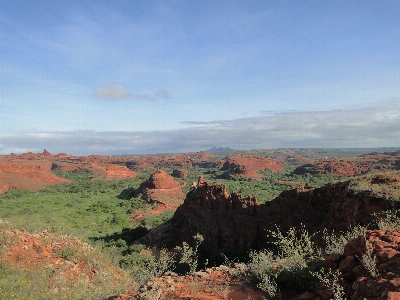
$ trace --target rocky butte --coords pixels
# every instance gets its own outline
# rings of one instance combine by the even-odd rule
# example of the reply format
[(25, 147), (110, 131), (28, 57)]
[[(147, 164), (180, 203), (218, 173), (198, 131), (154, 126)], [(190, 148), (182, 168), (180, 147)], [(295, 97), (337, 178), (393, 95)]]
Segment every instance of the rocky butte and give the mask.
[[(156, 204), (156, 208), (152, 210), (152, 215), (161, 213), (167, 210), (175, 210), (178, 206), (182, 204), (185, 196), (181, 188), (181, 184), (175, 180), (172, 176), (161, 170), (158, 170), (150, 175), (149, 179), (141, 183), (139, 188), (134, 192), (133, 196), (141, 199), (148, 203), (152, 204)], [(139, 212), (138, 216), (134, 217), (136, 218), (140, 215), (141, 217), (141, 212)]]

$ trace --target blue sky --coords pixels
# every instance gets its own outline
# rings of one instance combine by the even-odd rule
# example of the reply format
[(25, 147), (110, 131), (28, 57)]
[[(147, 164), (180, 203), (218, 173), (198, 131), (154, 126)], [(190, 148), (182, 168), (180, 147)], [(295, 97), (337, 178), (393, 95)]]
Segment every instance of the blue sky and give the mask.
[(15, 1), (1, 0), (0, 5), (0, 154), (28, 152), (41, 152), (45, 148), (53, 153), (65, 152), (77, 155), (96, 154), (135, 154), (198, 151), (217, 146), (241, 149), (291, 147), (400, 147), (400, 1), (301, 1)]

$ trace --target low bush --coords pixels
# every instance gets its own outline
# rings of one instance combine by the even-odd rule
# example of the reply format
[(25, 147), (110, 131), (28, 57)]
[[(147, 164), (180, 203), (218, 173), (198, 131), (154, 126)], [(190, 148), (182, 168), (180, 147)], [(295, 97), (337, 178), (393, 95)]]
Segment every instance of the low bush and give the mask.
[(276, 249), (276, 253), (269, 251), (250, 252), (250, 260), (248, 264), (247, 275), (249, 279), (255, 281), (259, 287), (267, 293), (270, 297), (275, 298), (279, 296), (279, 291), (287, 288), (301, 290), (312, 290), (316, 285), (316, 279), (310, 272), (318, 270), (321, 266), (322, 258), (320, 254), (314, 247), (311, 237), (312, 237), (302, 225), (300, 229), (290, 228), (286, 234), (282, 233), (279, 228), (270, 232), (271, 237), (275, 238), (273, 245)]
[(200, 245), (204, 240), (203, 235), (202, 237), (199, 233), (197, 235), (193, 237), (195, 241), (195, 245), (193, 247), (189, 246), (189, 244), (185, 242), (183, 242), (182, 246), (177, 246), (175, 249), (179, 255), (179, 264), (183, 264), (187, 266), (188, 268), (187, 274), (194, 274), (194, 272), (196, 272), (198, 265), (199, 257), (198, 252), (198, 248)]
[(323, 252), (326, 254), (343, 254), (345, 245), (347, 244), (348, 240), (358, 237), (360, 234), (365, 236), (367, 228), (360, 225), (358, 225), (351, 228), (347, 231), (340, 234), (336, 234), (335, 232), (328, 233), (327, 229), (323, 229), (323, 235), (322, 237), (325, 243), (325, 248)]
[(316, 277), (324, 286), (332, 292), (333, 296), (332, 300), (343, 300), (345, 299), (345, 295), (343, 287), (340, 285), (339, 278), (341, 274), (337, 270), (333, 272), (330, 268), (327, 272), (322, 268), (320, 271), (316, 272), (312, 272), (312, 275)]
[(380, 230), (384, 230), (393, 229), (400, 230), (400, 217), (399, 219), (400, 214), (400, 210), (388, 210), (383, 212), (378, 215), (374, 213), (374, 217), (376, 218), (376, 223), (378, 227)]
[(161, 249), (158, 256), (152, 255), (151, 250), (142, 250), (139, 252), (133, 252), (130, 254), (123, 257), (120, 262), (121, 267), (129, 272), (134, 280), (140, 285), (144, 284), (148, 281), (155, 278), (160, 276), (166, 272), (174, 269), (175, 261), (175, 254), (166, 250), (167, 249)]

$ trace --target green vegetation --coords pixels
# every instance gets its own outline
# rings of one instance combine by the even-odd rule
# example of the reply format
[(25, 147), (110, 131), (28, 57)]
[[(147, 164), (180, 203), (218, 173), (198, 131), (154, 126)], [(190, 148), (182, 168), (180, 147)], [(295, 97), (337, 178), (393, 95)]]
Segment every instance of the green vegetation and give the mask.
[(320, 251), (318, 251), (311, 240), (311, 236), (303, 226), (300, 229), (290, 228), (288, 232), (283, 234), (278, 227), (275, 231), (270, 232), (274, 240), (273, 244), (277, 250), (273, 252), (264, 250), (258, 252), (254, 251), (250, 253), (250, 261), (248, 264), (247, 276), (253, 281), (272, 298), (277, 298), (281, 290), (287, 289), (306, 290), (311, 290), (316, 287), (317, 283), (315, 278), (311, 273), (320, 269), (322, 264), (322, 256)]
[[(57, 257), (67, 260), (69, 264), (61, 265), (63, 264), (56, 265), (43, 261), (35, 261), (29, 264), (16, 265), (10, 262), (0, 259), (0, 299), (22, 299), (26, 300), (53, 299), (103, 299), (110, 295), (124, 292), (136, 285), (131, 278), (123, 272), (119, 271), (117, 278), (115, 269), (111, 269), (107, 259), (89, 247), (83, 247), (82, 243), (71, 237), (49, 234), (42, 241), (47, 245), (57, 247), (62, 244), (66, 244), (66, 248), (55, 253)], [(2, 255), (8, 251), (8, 248), (18, 244), (19, 237), (11, 224), (0, 220), (0, 254)], [(89, 270), (95, 269), (97, 272), (93, 273), (92, 279), (88, 280), (90, 275), (84, 272), (80, 272), (75, 277), (73, 271), (70, 276), (66, 276), (62, 273), (71, 271), (70, 266), (76, 266), (77, 262), (82, 263), (82, 268)]]
[(184, 241), (182, 246), (179, 246), (174, 249), (178, 252), (178, 253), (180, 257), (179, 260), (179, 264), (186, 264), (189, 269), (187, 273), (192, 274), (197, 270), (198, 264), (198, 248), (200, 245), (204, 240), (203, 236), (202, 236), (198, 234), (197, 235), (193, 237), (195, 241), (195, 246), (191, 247), (185, 242)]
[(375, 214), (373, 215), (379, 220), (376, 222), (379, 229), (382, 230), (393, 229), (400, 230), (400, 220), (399, 216), (400, 214), (400, 210), (389, 210), (391, 211), (386, 211), (382, 212), (379, 216)]
[(400, 183), (397, 178), (400, 173), (397, 171), (390, 171), (383, 174), (375, 175), (377, 174), (369, 174), (362, 176), (351, 178), (349, 188), (355, 191), (360, 192), (370, 192), (381, 197), (394, 200), (395, 201), (400, 201), (400, 195), (399, 191), (400, 187)]
[(339, 271), (333, 271), (329, 268), (327, 272), (322, 268), (320, 271), (316, 272), (312, 272), (312, 276), (313, 275), (328, 289), (332, 292), (333, 296), (332, 300), (341, 300), (345, 299), (345, 295), (343, 287), (340, 284), (339, 280), (339, 276), (341, 275)]
[(350, 239), (358, 237), (360, 235), (365, 235), (367, 228), (359, 225), (351, 228), (347, 231), (340, 234), (336, 234), (335, 232), (328, 233), (326, 229), (323, 230), (323, 237), (322, 237), (324, 241), (326, 246), (324, 252), (326, 254), (343, 254), (345, 246)]
[(314, 175), (306, 174), (300, 175), (292, 174), (293, 170), (301, 164), (293, 163), (284, 163), (284, 172), (272, 172), (268, 170), (259, 173), (263, 176), (258, 180), (237, 176), (232, 176), (228, 179), (223, 178), (224, 171), (222, 171), (218, 168), (210, 168), (206, 169), (200, 168), (194, 168), (188, 169), (189, 175), (185, 180), (178, 180), (182, 183), (186, 181), (187, 185), (183, 190), (186, 194), (188, 192), (193, 182), (197, 182), (199, 176), (203, 176), (206, 182), (221, 184), (226, 186), (228, 193), (235, 191), (242, 195), (243, 197), (250, 196), (255, 196), (261, 204), (274, 199), (283, 191), (306, 185), (317, 187), (323, 186), (328, 183), (344, 180), (348, 177), (322, 174)]
[(91, 181), (92, 175), (88, 173), (72, 172), (57, 173), (57, 175), (70, 179), (71, 183), (49, 186), (37, 192), (21, 191), (10, 190), (4, 194), (0, 195), (0, 219), (9, 220), (14, 226), (33, 232), (37, 232), (46, 230), (62, 234), (67, 233), (88, 242), (90, 237), (111, 234), (125, 227), (131, 227), (129, 214), (139, 209), (151, 208), (135, 198), (125, 199), (124, 191), (137, 186), (149, 175), (145, 174), (136, 178), (119, 181)]
[[(182, 274), (194, 274), (198, 267), (208, 264), (199, 259), (198, 247), (203, 240), (201, 236), (196, 236), (194, 245), (184, 243), (172, 252), (162, 249), (148, 249), (143, 245), (133, 243), (147, 234), (149, 230), (171, 219), (174, 213), (170, 210), (155, 216), (146, 216), (137, 221), (131, 216), (139, 211), (144, 212), (150, 211), (152, 207), (133, 196), (135, 191), (144, 180), (148, 179), (150, 172), (141, 172), (139, 176), (129, 179), (116, 181), (94, 180), (93, 174), (86, 172), (55, 172), (56, 176), (67, 178), (71, 183), (49, 186), (37, 192), (11, 190), (0, 196), (0, 219), (9, 221), (17, 228), (33, 232), (47, 231), (74, 236), (96, 248), (114, 264), (126, 270), (139, 285), (170, 270), (174, 270)], [(322, 254), (342, 254), (344, 246), (349, 239), (365, 233), (365, 228), (358, 226), (341, 233), (330, 233), (325, 230), (322, 234), (326, 245), (324, 249), (317, 249), (312, 241), (312, 236), (303, 227), (291, 229), (287, 232), (281, 232), (279, 228), (269, 232), (274, 241), (270, 251), (254, 251), (249, 254), (249, 260), (241, 264), (230, 264), (237, 267), (237, 272), (256, 284), (272, 298), (277, 298), (283, 289), (310, 290), (320, 282), (333, 292), (334, 299), (343, 299), (343, 290), (338, 282), (339, 274), (334, 272), (321, 270)], [(97, 283), (75, 283), (56, 277), (52, 284), (48, 280), (51, 270), (47, 268), (45, 273), (35, 273), (17, 268), (5, 262), (0, 262), (0, 299), (98, 299), (121, 290), (121, 286), (111, 290), (106, 288), (109, 278), (100, 278)], [(296, 175), (291, 173), (299, 164), (285, 163), (283, 172), (276, 173), (269, 171), (261, 172), (262, 178), (256, 180), (233, 176), (226, 178), (225, 173), (218, 168), (190, 168), (188, 178), (176, 180), (187, 185), (182, 190), (188, 192), (193, 182), (197, 182), (198, 176), (203, 176), (207, 182), (214, 182), (225, 185), (229, 193), (236, 191), (244, 197), (251, 195), (256, 197), (262, 204), (275, 198), (283, 191), (306, 185), (317, 187), (347, 178), (322, 174), (318, 175)], [(370, 191), (385, 196), (394, 194), (383, 184), (373, 184), (371, 175), (353, 179), (351, 187), (358, 191)], [(380, 229), (400, 228), (398, 216), (400, 211), (382, 213), (377, 224)], [(71, 261), (80, 259), (82, 254), (72, 246), (58, 251), (55, 256)], [(372, 276), (377, 276), (375, 257), (366, 255), (359, 259)], [(57, 283), (72, 287), (67, 293), (62, 293), (58, 288)], [(320, 149), (316, 151), (322, 156), (341, 156)], [(0, 255), (4, 250), (5, 236), (0, 234)], [(1, 229), (5, 232), (4, 228), (11, 226), (3, 221)], [(301, 149), (288, 155), (301, 154)], [(173, 169), (163, 168), (170, 175)], [(102, 287), (99, 291), (95, 284)], [(92, 256), (92, 262), (96, 263)]]

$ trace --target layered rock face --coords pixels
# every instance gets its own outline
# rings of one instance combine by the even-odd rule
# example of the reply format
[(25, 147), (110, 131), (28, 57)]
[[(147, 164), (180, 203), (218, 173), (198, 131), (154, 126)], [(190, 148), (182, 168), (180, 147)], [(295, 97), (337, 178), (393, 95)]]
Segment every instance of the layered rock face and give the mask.
[(79, 158), (70, 159), (67, 161), (54, 161), (52, 165), (52, 169), (61, 171), (65, 172), (68, 171), (72, 171), (89, 172), (96, 176), (92, 180), (120, 180), (137, 176), (137, 173), (131, 170), (123, 163), (119, 162), (109, 161), (106, 159), (102, 160), (94, 157), (83, 157)]
[(136, 169), (143, 170), (153, 170), (157, 167), (165, 167), (170, 168), (175, 167), (180, 168), (182, 167), (187, 168), (191, 168), (195, 166), (200, 166), (204, 167), (204, 165), (213, 164), (215, 167), (216, 163), (215, 162), (211, 163), (210, 161), (213, 157), (212, 153), (204, 152), (198, 152), (194, 153), (177, 154), (164, 156), (143, 156), (137, 157), (132, 161), (133, 165)]
[[(313, 188), (305, 187), (283, 192), (274, 200), (260, 205), (254, 197), (243, 198), (237, 193), (228, 194), (224, 185), (209, 184), (200, 179), (198, 185), (190, 190), (186, 196), (184, 203), (177, 209), (172, 221), (174, 227), (172, 239), (177, 246), (184, 241), (190, 241), (195, 234), (202, 234), (205, 240), (201, 246), (205, 254), (209, 255), (216, 250), (238, 254), (243, 254), (252, 249), (262, 249), (270, 247), (269, 231), (276, 229), (277, 224), (283, 232), (292, 227), (303, 224), (310, 233), (321, 232), (325, 228), (339, 232), (357, 224), (366, 225), (371, 223), (374, 218), (372, 214), (387, 210), (400, 208), (398, 203), (387, 198), (375, 195), (370, 192), (355, 192), (349, 186), (350, 182), (341, 182), (334, 184), (330, 184), (320, 188)], [(155, 230), (149, 240), (154, 245), (161, 243)]]
[(129, 169), (125, 166), (117, 165), (108, 165), (107, 167), (106, 165), (104, 172), (105, 172), (105, 176), (110, 180), (116, 180), (120, 179), (131, 178), (137, 176), (137, 173)]
[(43, 188), (47, 185), (70, 182), (68, 180), (58, 177), (51, 172), (52, 163), (46, 159), (39, 160), (20, 158), (13, 158), (6, 160), (4, 159), (0, 160), (0, 194), (10, 189), (26, 189), (35, 191)]

